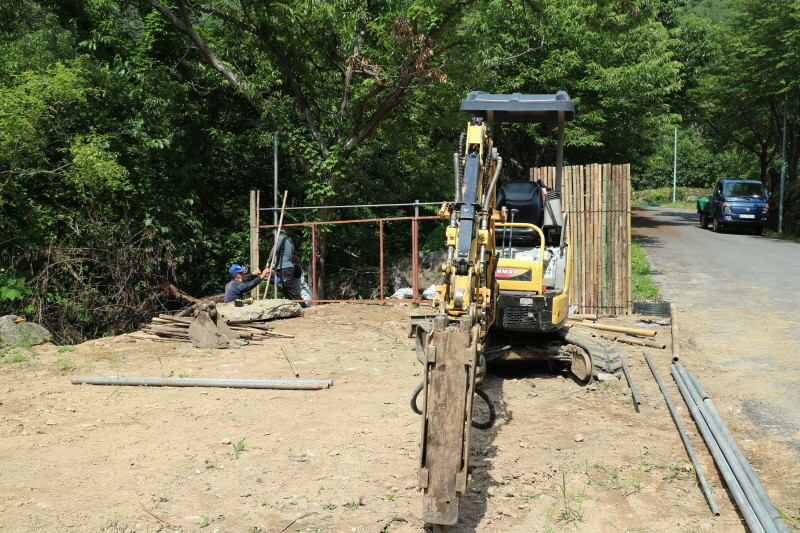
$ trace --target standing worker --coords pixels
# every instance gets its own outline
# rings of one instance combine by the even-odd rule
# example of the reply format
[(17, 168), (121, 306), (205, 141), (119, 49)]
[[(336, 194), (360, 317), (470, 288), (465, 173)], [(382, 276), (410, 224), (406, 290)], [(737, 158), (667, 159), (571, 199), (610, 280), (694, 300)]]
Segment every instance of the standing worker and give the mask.
[[(284, 230), (280, 230), (280, 235), (278, 239), (270, 253), (270, 258), (274, 257), (275, 273), (281, 278), (281, 282), (284, 298), (291, 300), (303, 300), (295, 282), (295, 266), (292, 260), (294, 253), (294, 247), (292, 242)], [(275, 242), (275, 236), (273, 232), (268, 236), (268, 240)], [(268, 266), (264, 275), (269, 276), (271, 273)], [(306, 303), (300, 303), (301, 307), (306, 307)]]
[(248, 279), (245, 282), (245, 275), (247, 268), (234, 263), (229, 269), (229, 274), (231, 275), (231, 279), (225, 287), (224, 299), (224, 303), (228, 303), (233, 302), (238, 299), (243, 299), (243, 294), (251, 290), (260, 284), (263, 278), (261, 276), (261, 270), (256, 269), (251, 275), (247, 275)]

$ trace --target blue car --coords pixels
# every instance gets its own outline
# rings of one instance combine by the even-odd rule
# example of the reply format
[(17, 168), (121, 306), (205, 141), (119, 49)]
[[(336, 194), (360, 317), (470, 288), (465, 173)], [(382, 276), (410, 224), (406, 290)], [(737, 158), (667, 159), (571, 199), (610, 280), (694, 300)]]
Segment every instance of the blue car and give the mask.
[(713, 232), (719, 232), (724, 227), (751, 228), (756, 235), (761, 235), (769, 216), (768, 194), (762, 182), (754, 180), (740, 180), (722, 179), (717, 182), (713, 193), (700, 211), (700, 226), (705, 230), (711, 223)]

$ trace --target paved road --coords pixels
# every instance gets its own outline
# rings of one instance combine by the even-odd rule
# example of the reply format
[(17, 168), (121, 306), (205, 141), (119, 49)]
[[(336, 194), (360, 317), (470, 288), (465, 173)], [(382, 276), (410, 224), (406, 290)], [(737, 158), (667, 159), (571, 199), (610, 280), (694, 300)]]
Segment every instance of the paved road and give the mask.
[(654, 277), (664, 298), (678, 305), (684, 365), (696, 375), (716, 404), (720, 398), (732, 413), (743, 412), (761, 434), (800, 453), (800, 245), (747, 232), (725, 231), (719, 234), (699, 228), (698, 214), (692, 211), (666, 208), (633, 208), (634, 238), (644, 249), (657, 272)]

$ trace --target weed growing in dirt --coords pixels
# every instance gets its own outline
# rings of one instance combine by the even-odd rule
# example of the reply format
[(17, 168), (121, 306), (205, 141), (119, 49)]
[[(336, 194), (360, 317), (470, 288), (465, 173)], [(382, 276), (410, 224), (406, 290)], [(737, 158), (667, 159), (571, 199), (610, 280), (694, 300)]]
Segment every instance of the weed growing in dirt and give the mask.
[(794, 529), (800, 529), (800, 505), (797, 509), (797, 514), (792, 517), (787, 515), (780, 510), (776, 509), (782, 519), (789, 522), (790, 525), (794, 527)]
[(668, 473), (664, 475), (662, 479), (667, 482), (670, 482), (677, 478), (684, 480), (687, 480), (689, 476), (688, 475), (685, 470), (686, 466), (682, 468), (683, 465), (691, 464), (689, 460), (685, 459), (681, 459), (676, 461), (672, 464), (671, 469)]
[(358, 505), (358, 503), (354, 501), (349, 501), (351, 502), (347, 502), (345, 505), (348, 509), (353, 510), (357, 509)]
[(210, 519), (209, 519), (208, 515), (202, 515), (200, 518), (195, 521), (201, 528), (207, 527), (210, 523)]
[[(586, 482), (578, 493), (574, 492), (571, 487), (567, 485), (566, 478), (566, 473), (562, 471), (562, 479), (560, 483), (556, 482), (554, 485), (560, 495), (561, 507), (559, 514), (560, 519), (568, 523), (574, 521), (583, 521), (584, 513), (582, 507), (583, 502), (586, 498)], [(558, 508), (559, 498), (558, 495), (555, 504), (557, 510)]]
[(74, 361), (69, 361), (62, 358), (59, 358), (57, 362), (57, 366), (59, 371), (64, 372), (70, 367), (74, 365)]
[(244, 442), (246, 438), (246, 436), (240, 440), (232, 444), (233, 450), (233, 455), (229, 454), (230, 459), (238, 459), (241, 452), (245, 451), (245, 446)]

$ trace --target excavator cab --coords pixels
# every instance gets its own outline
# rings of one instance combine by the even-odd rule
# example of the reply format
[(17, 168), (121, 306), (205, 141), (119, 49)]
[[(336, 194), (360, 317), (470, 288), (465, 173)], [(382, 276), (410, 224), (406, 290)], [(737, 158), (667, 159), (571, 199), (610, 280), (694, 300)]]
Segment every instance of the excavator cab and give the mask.
[(495, 95), (473, 92), (462, 102), (461, 109), (494, 122), (537, 123), (557, 123), (557, 135), (555, 188), (548, 191), (541, 182), (527, 181), (508, 181), (499, 187), (493, 207), (505, 213), (505, 220), (497, 223), (494, 233), (500, 249), (495, 275), (498, 286), (496, 297), (496, 313), (492, 328), (501, 331), (534, 333), (556, 331), (566, 322), (568, 307), (569, 248), (564, 239), (565, 216), (561, 206), (561, 186), (565, 122), (574, 118), (574, 107), (568, 94), (562, 90), (554, 95)]

